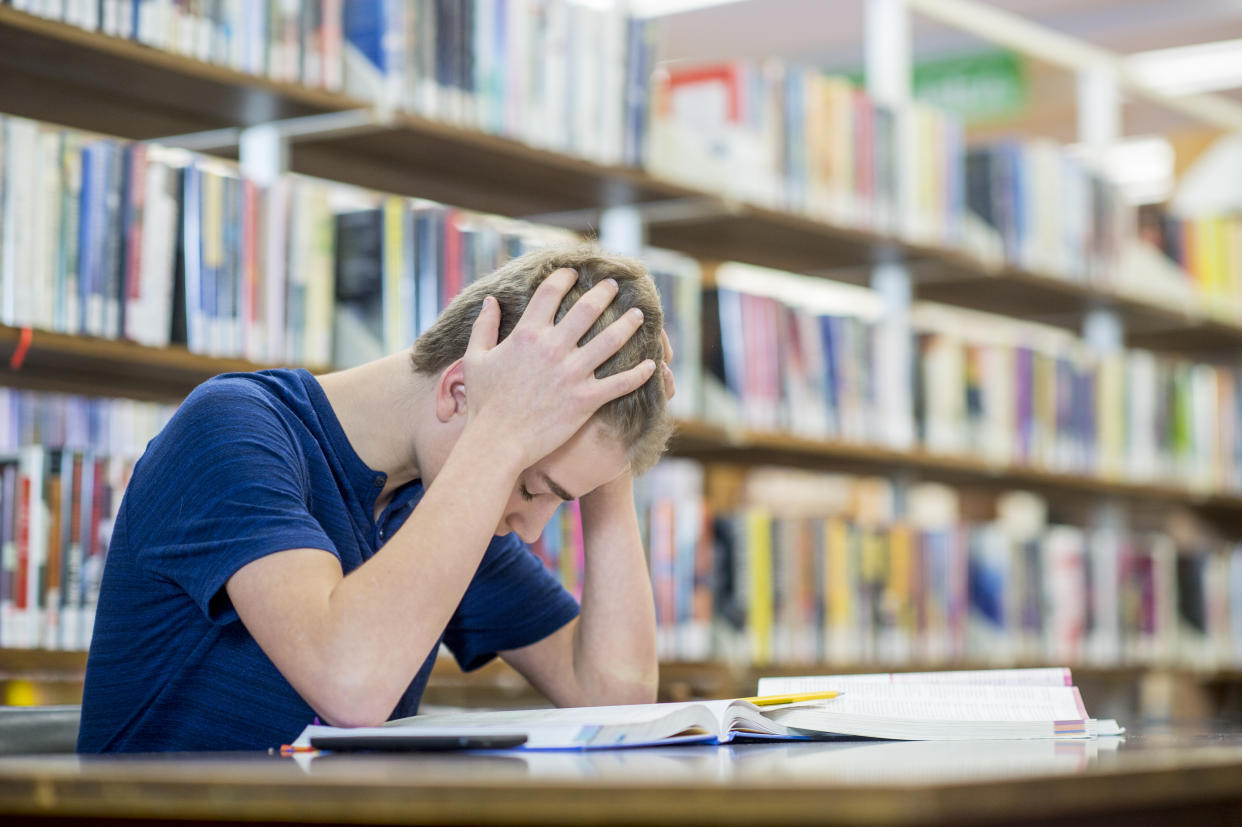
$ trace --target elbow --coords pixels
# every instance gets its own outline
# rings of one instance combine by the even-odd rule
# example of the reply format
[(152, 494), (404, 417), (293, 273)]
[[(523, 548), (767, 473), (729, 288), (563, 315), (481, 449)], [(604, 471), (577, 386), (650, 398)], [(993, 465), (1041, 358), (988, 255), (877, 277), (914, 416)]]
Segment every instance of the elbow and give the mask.
[(400, 699), (400, 691), (395, 693), (379, 688), (378, 681), (360, 680), (348, 674), (338, 674), (320, 684), (314, 698), (307, 699), (323, 721), (338, 727), (360, 727), (379, 726), (388, 720)]

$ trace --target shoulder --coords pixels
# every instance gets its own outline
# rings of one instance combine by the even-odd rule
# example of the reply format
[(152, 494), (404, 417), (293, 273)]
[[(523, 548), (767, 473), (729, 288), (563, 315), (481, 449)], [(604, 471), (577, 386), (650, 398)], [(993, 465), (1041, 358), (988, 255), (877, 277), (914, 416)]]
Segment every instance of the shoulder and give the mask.
[(295, 371), (271, 371), (259, 373), (224, 374), (213, 378), (198, 386), (183, 402), (164, 430), (150, 446), (157, 454), (174, 451), (180, 465), (191, 459), (202, 458), (217, 462), (230, 457), (243, 457), (257, 453), (287, 456), (298, 453), (297, 420), (298, 393), (306, 394)]
[(298, 400), (294, 398), (298, 393), (305, 395), (295, 371), (269, 371), (258, 373), (236, 373), (219, 375), (201, 384), (187, 397), (179, 408), (176, 417), (183, 425), (192, 424), (205, 427), (212, 431), (240, 425), (261, 429), (279, 425), (293, 415)]

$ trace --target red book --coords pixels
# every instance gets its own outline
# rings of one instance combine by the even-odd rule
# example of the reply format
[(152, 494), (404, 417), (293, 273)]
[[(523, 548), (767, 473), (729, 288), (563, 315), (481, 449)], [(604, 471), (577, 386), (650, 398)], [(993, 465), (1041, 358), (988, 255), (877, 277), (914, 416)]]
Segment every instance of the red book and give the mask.
[(242, 352), (253, 359), (253, 338), (260, 319), (259, 309), (258, 268), (258, 191), (253, 181), (243, 178), (241, 182), (242, 186), (241, 286), (240, 297), (240, 309)]
[(129, 226), (124, 229), (127, 235), (124, 295), (128, 301), (138, 300), (141, 295), (142, 245), (142, 229), (145, 204), (146, 170), (146, 146), (140, 142), (129, 146), (130, 160), (129, 207), (128, 212)]
[(444, 250), (442, 280), (440, 294), (440, 311), (462, 290), (464, 280), (462, 270), (462, 234), (458, 225), (461, 215), (458, 210), (449, 210), (446, 214), (444, 224)]
[(31, 501), (31, 479), (25, 472), (19, 471), (18, 488), (18, 501), (16, 513), (17, 561), (13, 591), (13, 604), (16, 609), (23, 610), (28, 606), (28, 586), (30, 557)]

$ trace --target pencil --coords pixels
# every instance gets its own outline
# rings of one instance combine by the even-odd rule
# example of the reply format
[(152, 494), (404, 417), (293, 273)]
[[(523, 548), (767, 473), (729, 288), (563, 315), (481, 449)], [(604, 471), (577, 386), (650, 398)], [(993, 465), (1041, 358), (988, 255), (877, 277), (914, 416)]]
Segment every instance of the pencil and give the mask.
[(826, 700), (838, 697), (841, 693), (837, 691), (823, 691), (819, 692), (799, 693), (793, 694), (762, 696), (743, 698), (741, 700), (760, 706), (767, 706), (785, 704), (816, 700)]

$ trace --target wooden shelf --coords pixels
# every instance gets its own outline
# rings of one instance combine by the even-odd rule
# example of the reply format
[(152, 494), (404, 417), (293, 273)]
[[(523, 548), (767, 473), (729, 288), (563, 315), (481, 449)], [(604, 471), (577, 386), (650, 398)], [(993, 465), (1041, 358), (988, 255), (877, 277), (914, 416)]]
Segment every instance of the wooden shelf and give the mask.
[(241, 359), (219, 358), (192, 353), (180, 346), (161, 348), (149, 347), (131, 342), (33, 330), (29, 348), (20, 369), (14, 371), (11, 361), (21, 339), (21, 329), (0, 326), (0, 385), (87, 395), (118, 396), (176, 403), (199, 383), (220, 373), (255, 370), (270, 367)]
[(87, 653), (83, 651), (57, 651), (37, 649), (0, 649), (0, 681), (19, 678), (32, 681), (75, 682), (80, 683), (84, 677)]
[(1023, 466), (991, 464), (980, 458), (931, 452), (920, 448), (901, 450), (840, 441), (817, 440), (787, 434), (728, 428), (697, 421), (680, 421), (669, 451), (675, 456), (748, 465), (770, 464), (865, 474), (885, 474), (897, 469), (909, 470), (930, 479), (947, 482), (1009, 487), (1024, 487), (1057, 492), (1072, 491), (1142, 501), (1176, 502), (1236, 513), (1242, 510), (1242, 494), (1220, 494), (1198, 491), (1187, 486), (1133, 483), (1074, 473), (1064, 473)]
[(5, 79), (0, 86), (0, 108), (2, 112), (135, 139), (145, 139), (227, 126), (248, 125), (284, 118), (360, 107), (361, 103), (348, 97), (288, 84), (277, 83), (145, 46), (136, 42), (87, 31), (0, 6), (0, 67)]
[[(916, 297), (1079, 329), (1085, 311), (1100, 305), (1115, 307), (1121, 315), (1131, 344), (1183, 352), (1202, 352), (1242, 346), (1242, 319), (1218, 320), (1196, 308), (1182, 308), (1041, 274), (988, 266), (955, 251), (905, 242), (888, 235), (834, 225), (803, 216), (729, 201), (715, 194), (681, 186), (634, 169), (597, 164), (478, 131), (400, 113), (384, 126), (350, 134), (300, 140), (291, 154), (294, 170), (379, 190), (434, 199), (452, 205), (518, 217), (536, 217), (622, 204), (655, 205), (691, 201), (698, 209), (674, 210), (675, 218), (654, 209), (649, 216), (650, 243), (714, 260), (732, 260), (864, 283), (871, 263), (895, 250), (903, 254), (915, 272)], [(348, 96), (276, 82), (0, 7), (0, 67), (7, 81), (0, 86), (0, 111), (131, 138), (143, 139), (298, 116), (366, 108), (366, 103)], [(594, 219), (578, 217), (576, 223), (598, 227)]]
[[(1116, 496), (1137, 501), (1177, 502), (1234, 514), (1242, 513), (1242, 494), (1217, 494), (1171, 484), (1134, 483), (1023, 466), (991, 464), (977, 457), (942, 454), (919, 449), (904, 450), (723, 427), (699, 421), (680, 421), (669, 452), (677, 456), (750, 465), (770, 464), (878, 475), (902, 468), (941, 481)], [(239, 359), (218, 358), (191, 353), (182, 347), (154, 348), (130, 342), (35, 331), (21, 370), (13, 371), (9, 363), (22, 335), (19, 329), (0, 326), (0, 384), (42, 390), (176, 402), (201, 382), (220, 373), (255, 370), (270, 367)], [(310, 368), (315, 374), (327, 368)]]

